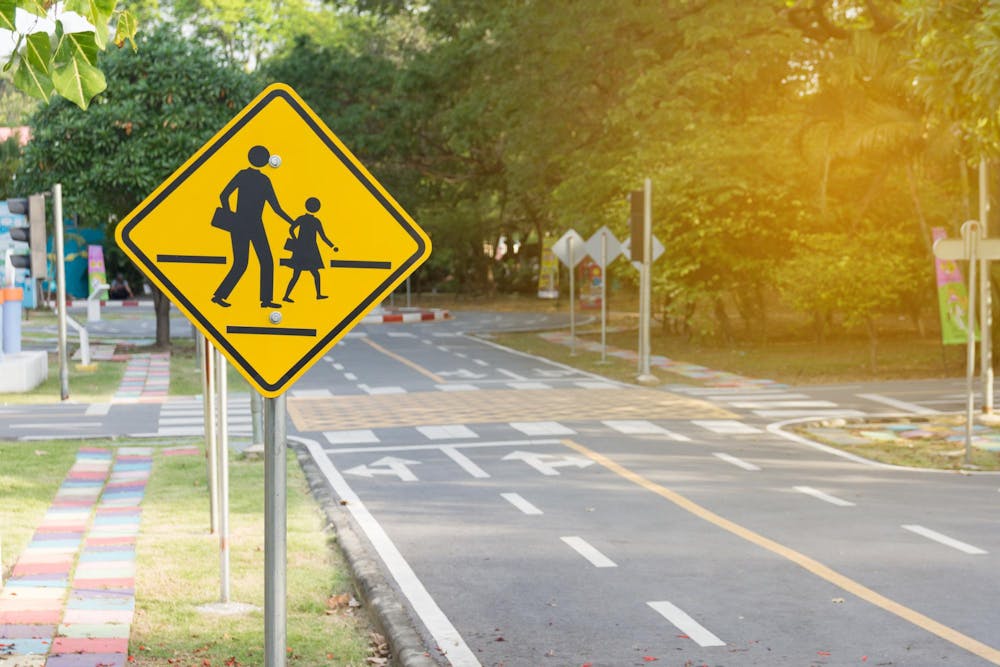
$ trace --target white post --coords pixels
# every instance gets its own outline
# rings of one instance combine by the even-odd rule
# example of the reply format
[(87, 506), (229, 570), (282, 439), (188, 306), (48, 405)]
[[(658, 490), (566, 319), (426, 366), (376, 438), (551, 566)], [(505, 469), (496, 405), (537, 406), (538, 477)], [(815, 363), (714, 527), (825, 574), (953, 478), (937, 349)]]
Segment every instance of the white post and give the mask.
[(66, 401), (69, 397), (69, 368), (67, 350), (66, 293), (64, 237), (61, 183), (57, 183), (52, 186), (53, 209), (55, 236), (57, 297), (59, 370), (61, 393), (61, 399)]
[[(992, 358), (992, 305), (989, 260), (980, 258), (980, 284), (981, 294), (980, 317), (981, 336), (980, 347), (980, 359), (983, 402), (982, 411), (987, 414), (992, 414), (994, 405), (993, 388), (994, 372)], [(981, 237), (985, 238), (989, 236), (989, 202), (988, 163), (985, 157), (980, 159), (979, 174), (979, 225)]]
[(217, 392), (217, 462), (218, 518), (220, 554), (220, 603), (230, 603), (230, 562), (229, 539), (229, 483), (228, 450), (227, 387), (226, 362), (220, 351), (216, 348), (214, 355)]
[(286, 622), (287, 618), (286, 581), (287, 554), (286, 549), (287, 496), (286, 427), (286, 411), (285, 396), (264, 399), (265, 429), (265, 588), (264, 648), (265, 667), (284, 667), (286, 663)]
[(965, 450), (964, 461), (966, 465), (971, 464), (971, 442), (974, 414), (974, 377), (975, 355), (975, 316), (977, 284), (976, 279), (977, 259), (980, 231), (976, 222), (970, 221), (962, 226), (962, 236), (966, 246), (966, 255), (969, 259), (969, 298), (967, 320), (967, 365), (966, 382), (967, 396)]
[(573, 236), (571, 235), (567, 237), (568, 247), (569, 269), (569, 290), (570, 314), (571, 356), (575, 356), (576, 352), (575, 317), (575, 262)]
[(642, 306), (640, 322), (641, 349), (640, 356), (640, 373), (637, 379), (641, 384), (656, 384), (657, 380), (650, 372), (650, 356), (651, 284), (652, 235), (651, 204), (652, 192), (651, 179), (647, 178), (644, 182), (644, 201), (643, 252), (642, 292), (641, 297)]
[(607, 304), (607, 232), (602, 230), (601, 243), (601, 265), (602, 273), (601, 296), (601, 363), (606, 362)]
[(216, 534), (218, 530), (218, 499), (217, 486), (218, 454), (216, 440), (216, 418), (214, 358), (214, 349), (210, 341), (206, 338), (203, 348), (202, 375), (204, 418), (204, 427), (207, 463), (207, 473), (210, 508), (210, 534)]

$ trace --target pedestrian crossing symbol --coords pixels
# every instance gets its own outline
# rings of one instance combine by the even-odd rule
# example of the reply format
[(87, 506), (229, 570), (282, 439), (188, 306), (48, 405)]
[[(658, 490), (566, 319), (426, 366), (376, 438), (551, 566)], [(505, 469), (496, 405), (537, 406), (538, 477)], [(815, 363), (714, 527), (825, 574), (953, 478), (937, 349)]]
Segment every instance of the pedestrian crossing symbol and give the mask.
[(430, 255), (430, 239), (301, 98), (288, 85), (273, 84), (267, 88), (181, 166), (116, 227), (117, 243), (147, 276), (235, 366), (260, 393), (271, 398), (282, 393)]

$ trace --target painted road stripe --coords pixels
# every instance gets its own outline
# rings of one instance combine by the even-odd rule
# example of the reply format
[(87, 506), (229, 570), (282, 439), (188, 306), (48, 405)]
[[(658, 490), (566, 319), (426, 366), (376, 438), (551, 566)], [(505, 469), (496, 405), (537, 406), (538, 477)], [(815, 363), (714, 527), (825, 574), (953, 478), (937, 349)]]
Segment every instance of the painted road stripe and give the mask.
[(668, 601), (652, 601), (646, 603), (660, 614), (680, 631), (702, 647), (725, 646), (725, 643), (679, 608)]
[(749, 471), (760, 471), (761, 468), (751, 463), (742, 460), (738, 458), (722, 452), (717, 452), (713, 455), (724, 461)]
[(559, 538), (596, 567), (601, 568), (605, 568), (618, 567), (615, 563), (602, 553), (579, 536), (566, 536)]
[(95, 403), (88, 405), (84, 415), (88, 416), (103, 416), (107, 415), (111, 407), (111, 403), (107, 402)]
[(692, 420), (693, 424), (715, 433), (726, 435), (749, 434), (758, 434), (764, 432), (757, 428), (736, 420)]
[(344, 371), (345, 367), (340, 363), (333, 363), (333, 368), (338, 371)]
[(508, 382), (507, 386), (516, 390), (540, 390), (551, 389), (550, 385), (541, 382), (533, 381), (527, 381), (525, 382)]
[(439, 449), (474, 478), (488, 478), (491, 476), (466, 456), (453, 447), (443, 446)]
[[(464, 448), (514, 447), (548, 445), (561, 444), (559, 439), (548, 439), (510, 440), (461, 443), (455, 443), (447, 446), (455, 449)], [(327, 449), (327, 454), (337, 454), (371, 452), (393, 452), (416, 451), (428, 451), (441, 449), (443, 445), (435, 444), (425, 445), (392, 445), (371, 447)]]
[(578, 387), (586, 389), (622, 389), (621, 385), (609, 382), (595, 381), (574, 381), (573, 384)]
[(491, 365), (487, 362), (483, 360), (479, 359), (472, 359), (473, 363), (480, 366), (485, 367)]
[(456, 383), (452, 384), (441, 384), (435, 385), (438, 390), (443, 391), (476, 391), (480, 389), (480, 387), (471, 384), (461, 383)]
[(611, 472), (709, 523), (767, 551), (786, 559), (814, 575), (863, 600), (885, 611), (994, 664), (1000, 665), (1000, 650), (946, 625), (877, 592), (838, 572), (821, 562), (721, 516), (666, 487), (656, 483), (604, 456), (572, 440), (566, 439), (562, 441), (565, 446), (593, 460)]
[(448, 618), (436, 603), (388, 535), (335, 467), (316, 441), (294, 437), (289, 438), (305, 445), (322, 472), (379, 555), (388, 570), (439, 647), (453, 667), (482, 667), (480, 663)]
[(625, 435), (660, 435), (672, 440), (686, 442), (691, 440), (688, 437), (668, 430), (649, 421), (645, 420), (603, 420), (603, 424)]
[(293, 389), (288, 393), (295, 398), (327, 398), (333, 396), (332, 392), (328, 389)]
[(415, 334), (408, 332), (388, 332), (387, 335), (391, 338), (416, 338)]
[(540, 515), (544, 513), (541, 510), (518, 494), (516, 493), (501, 493), (500, 495), (511, 504), (522, 512), (527, 515)]
[(810, 396), (802, 393), (793, 393), (783, 392), (765, 393), (753, 392), (749, 393), (705, 394), (700, 395), (700, 398), (721, 401), (757, 401), (790, 400), (810, 399)]
[(899, 409), (906, 413), (927, 415), (932, 414), (939, 414), (939, 411), (919, 405), (895, 399), (878, 394), (867, 393), (865, 394), (857, 394), (858, 397)]
[(505, 369), (497, 368), (497, 372), (506, 376), (512, 379), (520, 381), (525, 381), (529, 379), (511, 371)]
[(543, 421), (541, 422), (511, 422), (509, 426), (527, 435), (532, 436), (555, 435), (570, 435), (575, 434), (574, 430), (557, 422), (551, 421)]
[(349, 381), (355, 381), (359, 378), (354, 374), (349, 372), (345, 372), (344, 374), (344, 378)]
[(337, 445), (342, 444), (351, 444), (378, 443), (380, 440), (371, 429), (362, 429), (360, 430), (329, 431), (323, 432), (324, 438), (331, 444)]
[(989, 552), (964, 542), (962, 542), (920, 525), (902, 525), (902, 528), (942, 544), (971, 555), (983, 555)]
[(436, 440), (445, 439), (478, 438), (477, 434), (467, 427), (463, 425), (437, 425), (435, 426), (421, 426), (415, 428), (428, 439)]
[(856, 505), (854, 503), (825, 493), (809, 486), (795, 486), (794, 489), (799, 492), (816, 498), (831, 504), (844, 507), (852, 506)]
[(777, 410), (753, 410), (754, 414), (763, 418), (773, 418), (786, 419), (802, 417), (815, 417), (819, 418), (832, 417), (855, 417), (866, 416), (864, 412), (850, 409), (816, 410), (802, 410), (781, 409)]
[(399, 394), (407, 393), (407, 390), (402, 387), (396, 386), (387, 386), (371, 387), (365, 384), (358, 384), (358, 388), (370, 395), (376, 395)]
[(742, 387), (738, 388), (704, 387), (679, 387), (672, 390), (685, 394), (701, 396), (720, 395), (718, 396), (731, 395), (750, 394), (763, 397), (767, 395), (780, 394), (789, 391), (784, 388), (779, 388), (752, 390)]
[(833, 402), (825, 400), (787, 400), (769, 401), (727, 401), (728, 404), (735, 408), (748, 409), (792, 408), (834, 408), (838, 405)]

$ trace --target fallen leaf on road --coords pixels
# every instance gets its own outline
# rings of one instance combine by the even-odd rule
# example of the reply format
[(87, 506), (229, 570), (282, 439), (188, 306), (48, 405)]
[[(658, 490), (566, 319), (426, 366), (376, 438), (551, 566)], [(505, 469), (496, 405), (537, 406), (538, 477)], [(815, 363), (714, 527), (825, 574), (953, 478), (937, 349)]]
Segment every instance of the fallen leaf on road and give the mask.
[(837, 597), (839, 598), (833, 598), (831, 601), (836, 604), (841, 604), (845, 602), (844, 598)]

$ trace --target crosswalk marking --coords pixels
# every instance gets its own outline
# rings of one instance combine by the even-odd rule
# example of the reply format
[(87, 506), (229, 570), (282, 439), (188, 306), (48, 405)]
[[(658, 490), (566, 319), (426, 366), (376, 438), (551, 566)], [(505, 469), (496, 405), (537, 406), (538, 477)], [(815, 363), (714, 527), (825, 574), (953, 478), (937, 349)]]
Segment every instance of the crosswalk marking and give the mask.
[(825, 400), (793, 400), (783, 401), (727, 401), (729, 405), (737, 408), (748, 409), (792, 408), (833, 408), (838, 407), (836, 403)]
[(724, 642), (696, 621), (684, 611), (668, 601), (652, 601), (646, 603), (685, 635), (702, 647), (725, 646)]
[(476, 391), (480, 389), (478, 386), (466, 383), (454, 383), (450, 384), (436, 384), (435, 387), (441, 391)]
[(549, 435), (571, 435), (576, 433), (576, 431), (557, 422), (550, 421), (546, 422), (512, 422), (508, 425), (526, 435), (532, 436)]
[(321, 398), (332, 397), (332, 392), (328, 389), (292, 389), (289, 393), (292, 397), (301, 398)]
[(617, 564), (579, 536), (566, 536), (559, 538), (565, 543), (586, 559), (594, 566), (600, 568), (612, 568), (617, 567)]
[(728, 454), (720, 452), (715, 452), (713, 455), (719, 459), (748, 471), (761, 471), (760, 467)]
[(742, 422), (735, 420), (692, 420), (693, 424), (715, 433), (726, 435), (749, 434), (757, 434), (762, 433), (762, 430)]
[(777, 410), (753, 410), (754, 414), (763, 418), (779, 418), (781, 419), (803, 417), (815, 417), (819, 418), (838, 417), (857, 417), (864, 416), (865, 412), (849, 409), (821, 409), (813, 410), (791, 409), (779, 409)]
[(877, 394), (869, 393), (856, 395), (861, 398), (893, 407), (912, 414), (920, 414), (924, 415), (939, 414), (939, 411), (934, 409), (908, 402), (895, 399)]
[(505, 384), (511, 388), (517, 390), (530, 390), (551, 389), (550, 385), (540, 382), (526, 381), (524, 382), (509, 382)]
[(794, 400), (811, 398), (807, 394), (783, 392), (767, 393), (754, 392), (738, 394), (731, 393), (725, 394), (713, 394), (701, 395), (700, 398), (722, 401), (738, 401), (742, 400), (751, 401)]
[(416, 427), (419, 432), (429, 439), (437, 440), (444, 439), (477, 438), (477, 434), (464, 425), (459, 424), (455, 425), (421, 426)]
[(589, 389), (621, 389), (622, 386), (614, 383), (601, 381), (576, 381), (572, 383), (580, 388)]
[(404, 388), (397, 386), (387, 386), (371, 387), (365, 384), (359, 384), (358, 387), (368, 394), (371, 395), (400, 394), (408, 392)]
[(351, 444), (378, 443), (380, 440), (371, 429), (361, 429), (359, 430), (335, 431), (329, 431), (322, 433), (330, 444)]
[(661, 435), (673, 440), (682, 442), (691, 441), (688, 437), (668, 430), (649, 421), (643, 420), (603, 420), (602, 423), (611, 428), (625, 435)]

